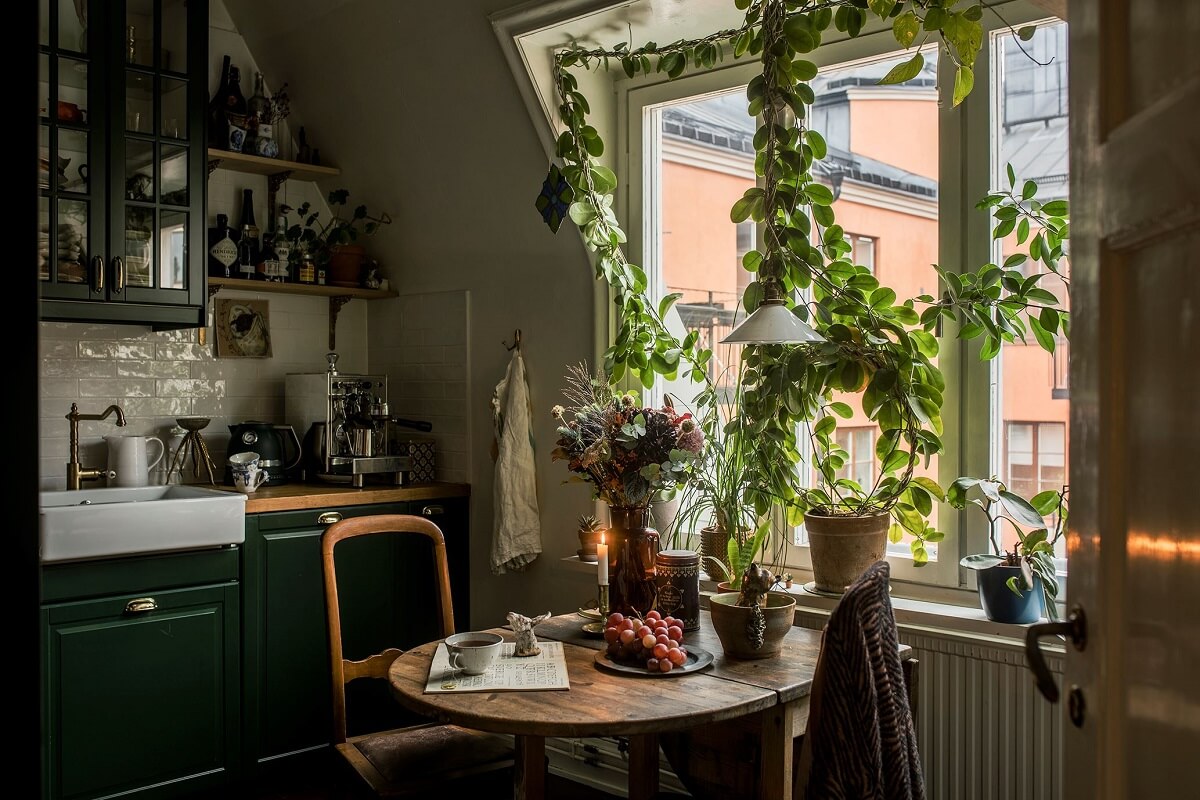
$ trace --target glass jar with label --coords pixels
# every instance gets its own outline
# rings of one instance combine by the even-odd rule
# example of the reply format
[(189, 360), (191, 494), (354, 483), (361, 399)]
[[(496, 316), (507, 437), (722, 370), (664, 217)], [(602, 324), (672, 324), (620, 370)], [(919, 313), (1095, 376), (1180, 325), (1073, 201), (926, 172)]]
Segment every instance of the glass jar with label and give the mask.
[(306, 249), (301, 251), (299, 258), (298, 277), (298, 282), (302, 284), (316, 284), (316, 267), (315, 260), (310, 252)]

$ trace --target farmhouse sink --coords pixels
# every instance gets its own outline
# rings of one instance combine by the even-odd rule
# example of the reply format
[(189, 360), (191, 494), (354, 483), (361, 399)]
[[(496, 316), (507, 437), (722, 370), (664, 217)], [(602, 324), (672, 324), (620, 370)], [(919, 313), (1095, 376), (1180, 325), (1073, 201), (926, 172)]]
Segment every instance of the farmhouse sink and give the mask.
[(202, 486), (170, 485), (124, 488), (103, 488), (40, 492), (40, 556), (43, 563), (104, 558), (119, 556), (216, 547), (244, 543), (246, 495)]

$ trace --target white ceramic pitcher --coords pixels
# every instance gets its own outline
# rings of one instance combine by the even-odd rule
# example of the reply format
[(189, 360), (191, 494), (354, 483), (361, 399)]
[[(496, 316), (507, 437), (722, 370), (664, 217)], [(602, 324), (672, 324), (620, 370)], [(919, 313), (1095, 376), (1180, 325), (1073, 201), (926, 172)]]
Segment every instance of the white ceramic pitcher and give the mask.
[[(137, 487), (149, 485), (149, 473), (161, 460), (165, 452), (165, 444), (160, 438), (148, 435), (108, 435), (104, 437), (108, 445), (108, 469), (116, 473), (114, 477), (109, 479), (108, 485), (119, 487)], [(157, 444), (158, 450), (152, 461), (148, 459), (149, 443)]]

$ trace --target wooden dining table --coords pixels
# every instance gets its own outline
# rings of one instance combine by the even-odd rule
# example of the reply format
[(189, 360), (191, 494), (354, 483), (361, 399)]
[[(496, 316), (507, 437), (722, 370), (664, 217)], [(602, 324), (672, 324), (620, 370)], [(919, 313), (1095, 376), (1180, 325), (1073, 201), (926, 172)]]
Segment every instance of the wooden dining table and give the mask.
[[(799, 627), (790, 628), (778, 657), (744, 660), (724, 656), (707, 610), (701, 612), (700, 630), (685, 632), (685, 644), (713, 653), (713, 662), (702, 670), (678, 675), (645, 676), (615, 673), (596, 666), (596, 653), (605, 647), (604, 639), (587, 636), (581, 627), (590, 620), (576, 612), (554, 616), (534, 628), (538, 639), (562, 641), (570, 685), (569, 690), (425, 693), (431, 661), (440, 639), (411, 649), (395, 659), (388, 674), (393, 696), (403, 706), (443, 722), (484, 731), (513, 735), (515, 744), (514, 797), (518, 800), (541, 800), (545, 795), (545, 737), (623, 736), (629, 741), (628, 788), (631, 800), (647, 800), (659, 792), (659, 735), (676, 733), (727, 720), (751, 719), (760, 731), (758, 794), (763, 800), (790, 800), (792, 794), (793, 740), (804, 732), (808, 717), (808, 702), (821, 642), (821, 632)], [(515, 636), (507, 626), (489, 629), (511, 641)], [(911, 647), (901, 645), (901, 658), (911, 658)]]

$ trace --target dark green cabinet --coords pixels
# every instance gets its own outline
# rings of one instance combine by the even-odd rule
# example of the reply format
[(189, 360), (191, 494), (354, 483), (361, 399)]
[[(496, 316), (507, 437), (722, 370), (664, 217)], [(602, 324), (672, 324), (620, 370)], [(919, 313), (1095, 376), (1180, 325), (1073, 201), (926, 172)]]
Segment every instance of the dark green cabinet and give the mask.
[(207, 552), (190, 561), (185, 557), (127, 559), (67, 565), (44, 569), (43, 634), (43, 797), (57, 800), (116, 797), (180, 797), (229, 784), (240, 769), (240, 597), (236, 551)]
[[(289, 768), (328, 749), (331, 730), (331, 683), (320, 540), (327, 526), (338, 519), (371, 514), (404, 513), (425, 515), (439, 525), (446, 537), (457, 627), (467, 628), (469, 601), (467, 505), (465, 497), (428, 502), (354, 506), (248, 515), (244, 559), (246, 590), (244, 618), (244, 736), (248, 775), (268, 775), (273, 767)], [(367, 537), (340, 543), (336, 554), (345, 654), (355, 660), (391, 647), (407, 648), (437, 637), (436, 602), (430, 546), (421, 538)], [(362, 682), (349, 686), (347, 702), (351, 723), (366, 731), (408, 720), (379, 683)]]
[(43, 320), (131, 323), (162, 329), (202, 326), (205, 320), (206, 226), (205, 218), (208, 3), (203, 0), (121, 0), (100, 4), (41, 1), (39, 23), (39, 313)]

